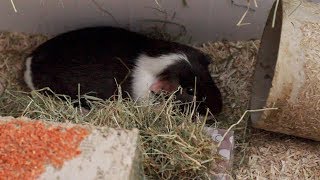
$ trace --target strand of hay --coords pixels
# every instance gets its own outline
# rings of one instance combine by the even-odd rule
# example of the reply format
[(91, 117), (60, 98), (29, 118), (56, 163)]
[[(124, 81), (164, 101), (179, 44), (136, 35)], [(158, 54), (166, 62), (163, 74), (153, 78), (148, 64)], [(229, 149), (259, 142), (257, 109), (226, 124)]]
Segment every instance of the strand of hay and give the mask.
[(11, 4), (15, 12), (17, 13), (17, 10), (15, 4), (13, 0), (9, 0), (11, 1)]
[(219, 148), (222, 142), (225, 138), (226, 136), (231, 130), (233, 128), (241, 123), (247, 113), (256, 112), (271, 110), (276, 110), (279, 108), (267, 108), (263, 109), (259, 109), (251, 110), (246, 110), (238, 121), (239, 122), (237, 122), (229, 127), (225, 133), (222, 137), (222, 140), (218, 143), (217, 147), (218, 146)]
[(275, 24), (276, 16), (278, 7), (280, 0), (277, 0), (276, 3), (276, 4), (273, 16), (272, 24), (272, 28), (274, 28)]
[(119, 21), (113, 16), (113, 14), (103, 7), (101, 6), (103, 5), (99, 4), (96, 0), (91, 0), (93, 4), (97, 7), (97, 9), (103, 13), (104, 13), (111, 17), (114, 22), (118, 25), (120, 25)]
[(247, 5), (247, 9), (240, 19), (238, 23), (237, 22), (237, 26), (239, 26), (248, 25), (252, 23), (242, 23), (247, 14), (250, 9), (250, 2), (252, 1), (248, 1)]
[[(243, 23), (244, 18), (248, 15), (247, 14), (251, 8), (250, 9), (251, 2), (252, 0), (247, 0), (247, 4), (246, 8), (247, 8), (246, 10), (239, 20), (237, 24), (237, 26), (239, 26), (248, 25), (252, 23)], [(256, 0), (253, 0), (254, 5), (255, 5), (256, 8), (258, 8), (258, 5)], [(232, 3), (234, 3), (233, 0)]]

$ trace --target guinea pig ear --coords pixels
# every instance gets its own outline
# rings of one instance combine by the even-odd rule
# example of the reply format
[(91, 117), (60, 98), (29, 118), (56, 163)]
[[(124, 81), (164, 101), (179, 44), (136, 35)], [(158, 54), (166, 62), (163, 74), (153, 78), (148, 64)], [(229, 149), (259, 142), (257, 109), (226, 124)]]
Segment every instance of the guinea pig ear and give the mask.
[(174, 81), (170, 81), (165, 79), (166, 80), (159, 80), (161, 79), (157, 80), (150, 86), (149, 90), (157, 94), (161, 93), (161, 91), (165, 91), (166, 92), (171, 93), (177, 90), (179, 86), (179, 84), (178, 83)]

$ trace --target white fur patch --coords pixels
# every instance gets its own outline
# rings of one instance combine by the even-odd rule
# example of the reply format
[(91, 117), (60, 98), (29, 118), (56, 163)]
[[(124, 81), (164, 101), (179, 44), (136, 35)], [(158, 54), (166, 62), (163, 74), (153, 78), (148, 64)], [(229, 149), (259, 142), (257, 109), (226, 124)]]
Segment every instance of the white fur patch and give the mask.
[(144, 54), (139, 56), (136, 61), (136, 66), (133, 71), (133, 98), (136, 100), (140, 99), (138, 98), (143, 98), (148, 97), (149, 93), (149, 89), (152, 84), (157, 80), (155, 77), (169, 66), (172, 65), (178, 61), (184, 60), (185, 61), (191, 65), (186, 55), (184, 54), (171, 53), (171, 54), (162, 55), (158, 57), (151, 57)]
[(33, 85), (32, 78), (32, 74), (31, 65), (32, 57), (28, 57), (26, 60), (25, 66), (26, 64), (26, 69), (24, 73), (24, 80), (25, 82), (31, 90), (35, 90), (34, 83)]

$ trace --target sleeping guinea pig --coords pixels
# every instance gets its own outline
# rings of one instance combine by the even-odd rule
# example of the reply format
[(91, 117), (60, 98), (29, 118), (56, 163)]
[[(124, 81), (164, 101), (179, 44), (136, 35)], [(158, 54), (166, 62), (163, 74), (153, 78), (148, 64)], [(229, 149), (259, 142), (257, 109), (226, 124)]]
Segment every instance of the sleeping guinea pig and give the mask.
[[(210, 62), (210, 58), (196, 49), (182, 44), (161, 40), (151, 39), (143, 35), (120, 28), (110, 27), (90, 27), (63, 33), (47, 41), (38, 47), (27, 57), (24, 75), (24, 79), (26, 83), (31, 90), (48, 87), (56, 93), (68, 95), (73, 99), (77, 98), (78, 92), (78, 83), (81, 87), (81, 93), (95, 92), (95, 96), (104, 99), (110, 98), (117, 90), (119, 83), (121, 87), (124, 96), (128, 95), (135, 100), (146, 98), (151, 91), (156, 94), (163, 91), (170, 93), (176, 92), (176, 99), (184, 102), (188, 102), (192, 101), (195, 94), (199, 104), (198, 108), (198, 112), (203, 115), (208, 107), (213, 114), (219, 113), (222, 108), (222, 101), (221, 94), (211, 77), (208, 68)], [(180, 91), (176, 91), (179, 87), (183, 89)]]

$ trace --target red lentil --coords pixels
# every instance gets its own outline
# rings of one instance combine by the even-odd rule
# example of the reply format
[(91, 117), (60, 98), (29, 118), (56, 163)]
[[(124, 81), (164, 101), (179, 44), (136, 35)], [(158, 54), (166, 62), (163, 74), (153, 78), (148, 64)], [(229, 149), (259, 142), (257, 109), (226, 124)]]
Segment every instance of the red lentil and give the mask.
[(0, 179), (34, 179), (44, 172), (46, 164), (51, 164), (55, 167), (58, 168), (62, 167), (64, 161), (69, 160), (80, 154), (80, 150), (78, 148), (82, 140), (88, 135), (88, 131), (84, 128), (76, 126), (69, 128), (64, 128), (60, 126), (53, 126), (47, 127), (42, 121), (31, 121), (13, 120), (8, 122), (0, 124)]

